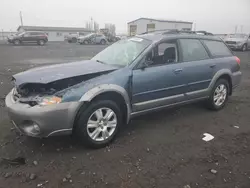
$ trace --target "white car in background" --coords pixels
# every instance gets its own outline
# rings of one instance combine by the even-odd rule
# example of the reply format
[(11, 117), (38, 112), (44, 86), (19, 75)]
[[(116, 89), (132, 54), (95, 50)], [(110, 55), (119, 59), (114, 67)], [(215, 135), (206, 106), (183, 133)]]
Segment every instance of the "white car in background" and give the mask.
[(246, 51), (249, 49), (250, 49), (250, 35), (244, 34), (232, 34), (234, 35), (230, 35), (224, 39), (225, 43), (233, 50), (237, 50)]

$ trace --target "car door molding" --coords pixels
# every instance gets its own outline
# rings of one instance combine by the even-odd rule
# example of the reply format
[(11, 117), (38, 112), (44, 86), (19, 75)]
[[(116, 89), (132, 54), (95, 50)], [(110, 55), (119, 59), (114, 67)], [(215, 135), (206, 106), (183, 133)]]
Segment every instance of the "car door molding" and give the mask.
[(169, 90), (174, 89), (181, 87), (187, 86), (184, 84), (181, 85), (179, 85), (165, 88), (153, 90), (142, 92), (134, 94), (133, 96), (140, 96), (138, 95), (148, 94), (156, 92)]
[(132, 107), (134, 112), (148, 110), (164, 105), (172, 103), (181, 102), (179, 101), (184, 100), (185, 95), (183, 94), (177, 94), (179, 95), (175, 95), (167, 97), (156, 99), (151, 100), (137, 103), (133, 104)]

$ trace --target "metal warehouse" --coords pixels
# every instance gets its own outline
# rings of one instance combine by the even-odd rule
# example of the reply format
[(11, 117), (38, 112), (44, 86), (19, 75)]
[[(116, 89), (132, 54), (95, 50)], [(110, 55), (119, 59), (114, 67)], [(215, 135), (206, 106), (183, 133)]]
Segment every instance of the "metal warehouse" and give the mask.
[(142, 18), (138, 18), (140, 19), (137, 19), (128, 23), (128, 35), (131, 36), (142, 33), (156, 30), (171, 29), (188, 30), (192, 30), (192, 28), (193, 22), (181, 21), (166, 20), (160, 19)]
[(17, 30), (18, 32), (29, 31), (41, 31), (45, 32), (48, 36), (48, 40), (51, 41), (64, 41), (65, 37), (69, 35), (70, 34), (78, 33), (87, 34), (93, 32), (85, 28), (81, 28), (65, 27), (54, 27), (36, 26), (19, 26)]

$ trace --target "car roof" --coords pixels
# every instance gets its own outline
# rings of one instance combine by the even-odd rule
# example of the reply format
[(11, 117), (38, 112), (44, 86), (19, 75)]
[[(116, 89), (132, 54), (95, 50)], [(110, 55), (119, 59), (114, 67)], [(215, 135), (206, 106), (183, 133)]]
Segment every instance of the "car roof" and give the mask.
[(202, 39), (211, 40), (222, 41), (222, 39), (216, 36), (204, 35), (189, 33), (184, 33), (166, 34), (159, 33), (155, 32), (157, 33), (149, 33), (135, 36), (141, 38), (153, 41), (155, 43), (163, 40), (172, 39), (184, 38), (197, 39)]

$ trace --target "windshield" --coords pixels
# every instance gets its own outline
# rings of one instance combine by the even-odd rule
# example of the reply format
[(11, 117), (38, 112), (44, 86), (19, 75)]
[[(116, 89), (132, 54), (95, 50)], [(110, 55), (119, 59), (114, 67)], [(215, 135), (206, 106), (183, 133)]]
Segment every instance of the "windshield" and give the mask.
[(89, 37), (95, 34), (91, 33), (89, 34), (83, 36), (85, 37)]
[(234, 34), (229, 36), (231, 38), (247, 38), (247, 35), (245, 34)]
[(151, 41), (140, 38), (131, 38), (129, 39), (121, 40), (108, 47), (102, 51), (92, 58), (92, 60), (94, 60), (107, 64), (121, 66), (123, 67), (128, 65), (132, 63), (140, 53), (141, 53), (152, 43)]

